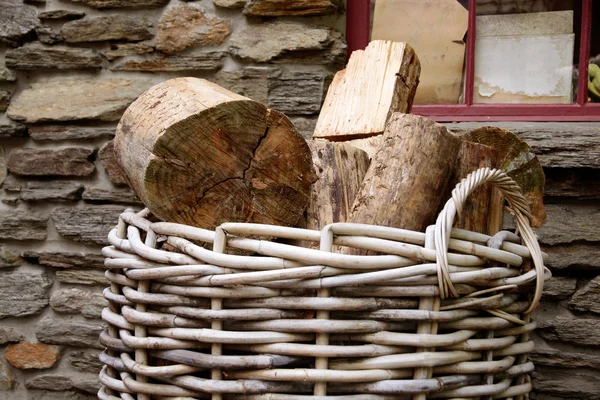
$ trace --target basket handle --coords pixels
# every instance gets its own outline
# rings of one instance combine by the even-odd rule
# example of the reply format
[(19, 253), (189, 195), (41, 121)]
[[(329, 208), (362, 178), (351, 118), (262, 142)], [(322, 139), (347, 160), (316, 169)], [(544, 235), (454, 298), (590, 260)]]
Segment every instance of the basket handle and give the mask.
[(491, 183), (501, 191), (509, 203), (509, 211), (513, 216), (516, 222), (518, 230), (525, 245), (530, 251), (537, 275), (535, 292), (533, 300), (530, 306), (524, 313), (529, 314), (538, 306), (542, 293), (544, 282), (544, 266), (542, 253), (534, 233), (530, 225), (531, 215), (530, 208), (517, 183), (502, 170), (486, 168), (482, 168), (473, 172), (456, 185), (452, 192), (452, 198), (447, 201), (443, 209), (438, 216), (435, 227), (435, 237), (436, 255), (438, 270), (438, 281), (441, 299), (449, 297), (459, 297), (450, 278), (447, 253), (450, 234), (456, 213), (460, 213), (469, 195), (478, 187), (488, 182)]

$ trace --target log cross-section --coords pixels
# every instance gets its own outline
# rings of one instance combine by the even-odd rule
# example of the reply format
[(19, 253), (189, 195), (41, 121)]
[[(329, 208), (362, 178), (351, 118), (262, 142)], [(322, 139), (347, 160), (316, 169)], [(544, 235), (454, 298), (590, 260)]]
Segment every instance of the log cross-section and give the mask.
[(313, 170), (310, 149), (286, 116), (259, 103), (238, 95), (206, 80), (194, 78), (176, 78), (156, 85), (140, 96), (125, 112), (118, 126), (115, 141), (115, 154), (118, 162), (126, 173), (130, 185), (154, 215), (163, 220), (211, 229), (226, 221), (262, 223), (290, 226), (295, 225), (306, 208), (311, 192), (311, 184), (316, 178)]

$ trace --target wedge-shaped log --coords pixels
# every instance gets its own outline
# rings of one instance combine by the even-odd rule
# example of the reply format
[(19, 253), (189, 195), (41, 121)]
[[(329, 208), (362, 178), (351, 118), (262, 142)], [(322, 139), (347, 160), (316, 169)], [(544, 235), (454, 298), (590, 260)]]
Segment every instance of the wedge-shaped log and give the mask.
[(336, 74), (330, 86), (317, 123), (313, 137), (339, 141), (364, 138), (383, 134), (388, 118), (395, 112), (410, 113), (420, 74), (420, 63), (413, 49), (405, 43), (386, 41), (374, 41), (363, 51), (353, 52), (346, 68)]

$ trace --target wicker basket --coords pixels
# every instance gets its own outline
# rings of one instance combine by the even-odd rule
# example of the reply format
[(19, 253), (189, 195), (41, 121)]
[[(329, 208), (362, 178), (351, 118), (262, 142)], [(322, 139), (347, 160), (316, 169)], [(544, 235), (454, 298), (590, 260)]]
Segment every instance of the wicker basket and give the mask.
[[(424, 233), (369, 225), (338, 223), (319, 231), (229, 222), (212, 231), (167, 222), (152, 222), (148, 211), (125, 211), (109, 235), (110, 246), (103, 249), (110, 287), (103, 292), (111, 305), (102, 312), (108, 328), (99, 339), (108, 348), (101, 356), (102, 363), (100, 399), (414, 399), (526, 399), (531, 389), (529, 374), (534, 368), (526, 356), (534, 347), (528, 335), (535, 327), (529, 316), (539, 302), (544, 281), (550, 274), (528, 221), (528, 207), (516, 184), (501, 171), (485, 169), (474, 172), (457, 186), (435, 224)], [(492, 181), (507, 197), (521, 237), (512, 234), (498, 235), (499, 243), (482, 234), (452, 228), (454, 216), (475, 186)], [(349, 255), (332, 252), (340, 245), (373, 250), (384, 255)], [(280, 242), (318, 242), (319, 250)], [(262, 236), (281, 240), (259, 240)]]

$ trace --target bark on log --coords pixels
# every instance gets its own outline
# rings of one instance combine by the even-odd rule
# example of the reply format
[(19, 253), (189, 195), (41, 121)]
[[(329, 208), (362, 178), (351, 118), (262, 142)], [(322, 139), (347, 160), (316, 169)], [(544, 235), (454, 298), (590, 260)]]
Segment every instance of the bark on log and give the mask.
[(447, 189), (461, 144), (461, 140), (453, 135), (443, 126), (422, 116), (394, 113), (386, 128), (379, 151), (374, 155), (360, 191), (355, 200), (348, 222), (363, 223), (393, 227), (423, 232), (428, 225), (433, 224)]
[(532, 218), (531, 225), (535, 227), (540, 227), (544, 222), (546, 218), (543, 201), (545, 179), (543, 170), (538, 159), (529, 145), (515, 134), (509, 131), (494, 127), (482, 127), (473, 130), (463, 135), (463, 139), (493, 147), (498, 153), (498, 159), (499, 163), (496, 167), (505, 170), (508, 175), (518, 183), (531, 208)]
[(263, 223), (294, 226), (306, 207), (310, 196), (311, 184), (316, 178), (312, 165), (310, 149), (286, 116), (259, 103), (238, 95), (203, 79), (189, 78), (176, 78), (159, 84), (142, 94), (125, 112), (118, 126), (115, 141), (115, 153), (118, 162), (126, 173), (130, 185), (150, 210), (161, 219), (210, 229), (226, 221)]
[(345, 143), (337, 143), (324, 140), (307, 141), (312, 152), (313, 161), (318, 179), (313, 185), (310, 199), (306, 214), (306, 225), (308, 229), (320, 230), (327, 225), (336, 222), (346, 222), (356, 195), (362, 186), (362, 182), (369, 165), (369, 157), (365, 152)]
[(353, 52), (346, 68), (336, 74), (330, 86), (313, 135), (314, 138), (326, 138), (337, 141), (363, 138), (382, 134), (389, 118), (395, 112), (409, 113), (417, 87), (420, 71), (420, 63), (413, 49), (408, 44), (388, 41), (372, 41), (365, 50)]
[(487, 229), (487, 234), (493, 235), (503, 229), (504, 209), (505, 200), (504, 196), (499, 189), (494, 187), (491, 192), (489, 210), (488, 214)]
[[(488, 183), (473, 192), (466, 201), (461, 214), (456, 217), (454, 227), (487, 234), (494, 234), (498, 231), (490, 232), (488, 227), (493, 229), (489, 222), (491, 215), (499, 216), (499, 221), (501, 224), (503, 212), (501, 197), (498, 205), (497, 196), (501, 196), (500, 192), (494, 190)], [(477, 169), (486, 167), (495, 168), (498, 162), (498, 156), (497, 152), (494, 148), (480, 144), (467, 141), (462, 141), (454, 171), (453, 179), (449, 187), (448, 195), (444, 198), (447, 200), (451, 197), (451, 192), (458, 183), (469, 174)], [(496, 212), (492, 212), (492, 204), (496, 210)], [(492, 225), (497, 228), (497, 223)]]

